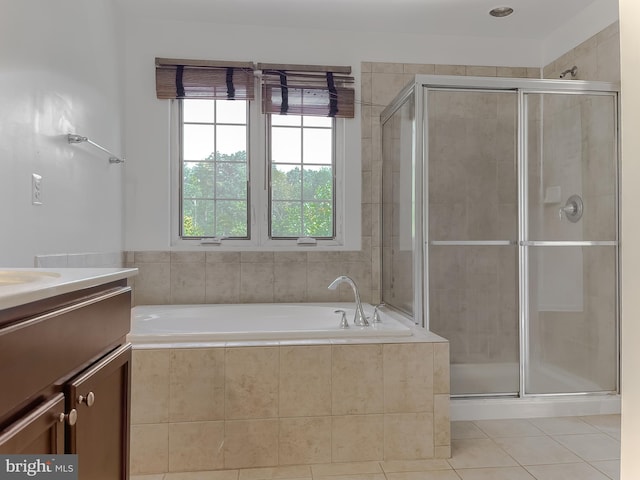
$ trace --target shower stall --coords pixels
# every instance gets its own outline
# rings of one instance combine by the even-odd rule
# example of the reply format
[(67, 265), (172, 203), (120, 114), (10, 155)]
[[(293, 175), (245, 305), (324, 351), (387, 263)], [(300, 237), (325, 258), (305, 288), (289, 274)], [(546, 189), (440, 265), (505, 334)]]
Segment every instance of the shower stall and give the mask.
[(418, 75), (382, 113), (382, 300), (450, 341), (451, 389), (453, 397), (532, 397), (585, 394), (615, 394), (619, 391), (618, 200), (618, 87), (608, 83), (561, 80), (426, 76)]

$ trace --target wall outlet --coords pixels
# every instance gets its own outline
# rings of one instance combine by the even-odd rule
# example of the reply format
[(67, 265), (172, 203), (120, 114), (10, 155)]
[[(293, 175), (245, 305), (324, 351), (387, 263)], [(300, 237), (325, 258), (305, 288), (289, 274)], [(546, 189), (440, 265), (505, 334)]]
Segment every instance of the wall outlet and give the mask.
[(42, 176), (34, 173), (32, 176), (32, 205), (43, 205), (42, 196)]

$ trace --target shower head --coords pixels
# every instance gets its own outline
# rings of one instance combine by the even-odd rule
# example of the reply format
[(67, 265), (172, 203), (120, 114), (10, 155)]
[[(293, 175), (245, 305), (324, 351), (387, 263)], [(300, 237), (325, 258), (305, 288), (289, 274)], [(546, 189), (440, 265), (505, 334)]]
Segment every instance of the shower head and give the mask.
[(568, 74), (571, 74), (571, 78), (575, 78), (577, 74), (578, 68), (578, 67), (574, 65), (573, 67), (562, 72), (559, 76), (562, 79), (566, 78)]

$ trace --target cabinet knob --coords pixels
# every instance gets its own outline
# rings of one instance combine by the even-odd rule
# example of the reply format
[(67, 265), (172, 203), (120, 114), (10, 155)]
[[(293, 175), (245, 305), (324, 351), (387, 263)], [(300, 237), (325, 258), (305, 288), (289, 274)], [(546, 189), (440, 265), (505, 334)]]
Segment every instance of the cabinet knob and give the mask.
[(60, 413), (58, 418), (59, 422), (64, 422), (66, 421), (69, 426), (72, 426), (76, 424), (77, 420), (77, 413), (76, 409), (72, 409), (68, 414), (62, 413)]
[(95, 402), (95, 395), (93, 392), (89, 392), (86, 396), (80, 395), (78, 398), (78, 402), (79, 404), (86, 403), (87, 407), (91, 407)]

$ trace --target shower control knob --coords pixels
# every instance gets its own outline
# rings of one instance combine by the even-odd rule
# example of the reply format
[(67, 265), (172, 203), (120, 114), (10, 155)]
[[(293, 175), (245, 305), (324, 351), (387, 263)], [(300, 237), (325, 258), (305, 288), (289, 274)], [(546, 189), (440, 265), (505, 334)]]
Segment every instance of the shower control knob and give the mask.
[(89, 392), (86, 396), (80, 395), (79, 394), (78, 401), (79, 404), (86, 403), (87, 407), (92, 407), (95, 401), (95, 395), (93, 392)]
[(578, 195), (571, 195), (568, 199), (565, 205), (559, 209), (559, 217), (562, 221), (563, 212), (568, 222), (569, 220), (572, 224), (577, 222), (582, 218), (584, 206), (582, 198)]

